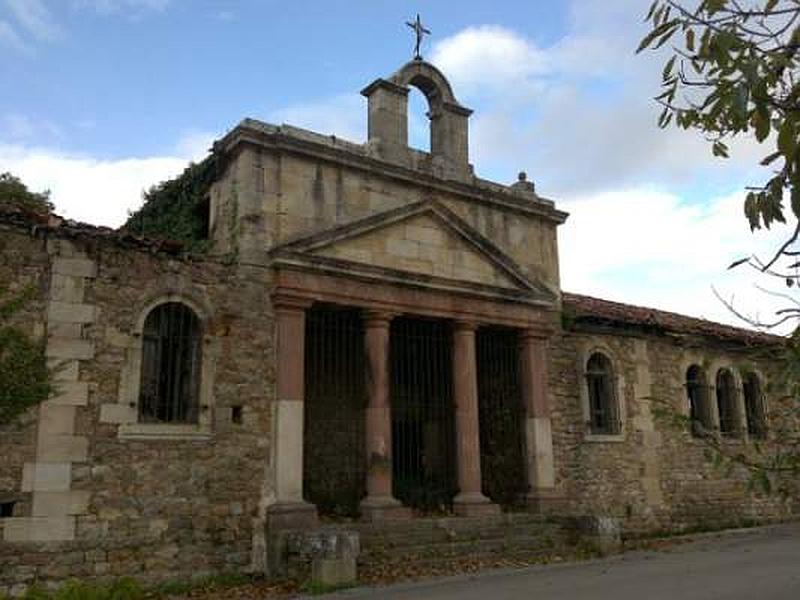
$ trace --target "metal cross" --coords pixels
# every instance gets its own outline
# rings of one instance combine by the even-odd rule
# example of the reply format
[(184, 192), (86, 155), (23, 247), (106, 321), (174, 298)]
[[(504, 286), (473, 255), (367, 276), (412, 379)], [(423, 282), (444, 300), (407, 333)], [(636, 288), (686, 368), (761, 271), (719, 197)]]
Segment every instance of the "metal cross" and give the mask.
[(414, 60), (422, 60), (422, 57), (420, 53), (420, 46), (424, 35), (432, 33), (422, 25), (419, 14), (417, 14), (415, 22), (407, 21), (406, 25), (413, 29), (416, 35), (416, 42), (414, 52)]

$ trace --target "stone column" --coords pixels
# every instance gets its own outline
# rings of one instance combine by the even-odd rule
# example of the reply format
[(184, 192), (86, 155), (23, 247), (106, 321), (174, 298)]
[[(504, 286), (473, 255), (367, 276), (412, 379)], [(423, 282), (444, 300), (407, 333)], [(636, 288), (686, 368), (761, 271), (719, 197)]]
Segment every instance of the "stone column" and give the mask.
[(499, 507), (482, 494), (480, 451), (478, 399), (475, 341), (475, 323), (456, 322), (453, 333), (453, 379), (456, 414), (456, 441), (459, 493), (454, 499), (454, 507), (457, 514), (465, 516), (480, 514), (491, 514), (499, 512)]
[(532, 330), (522, 330), (520, 337), (520, 369), (522, 394), (526, 412), (526, 421), (525, 426), (528, 468), (529, 498), (529, 505), (533, 510), (542, 511), (555, 501), (555, 482), (550, 409), (548, 390), (547, 347), (547, 338), (543, 333)]
[(273, 476), (275, 501), (267, 508), (268, 526), (279, 528), (289, 528), (310, 526), (316, 523), (316, 508), (303, 500), (304, 371), (305, 351), (305, 311), (311, 302), (287, 298), (274, 298), (276, 326), (276, 396), (272, 404), (272, 415), (271, 464)]
[(389, 399), (389, 350), (390, 314), (376, 311), (368, 311), (365, 315), (365, 349), (367, 364), (367, 388), (369, 402), (366, 413), (367, 496), (361, 503), (362, 516), (371, 521), (385, 519), (410, 517), (410, 511), (392, 496), (392, 432), (391, 409)]

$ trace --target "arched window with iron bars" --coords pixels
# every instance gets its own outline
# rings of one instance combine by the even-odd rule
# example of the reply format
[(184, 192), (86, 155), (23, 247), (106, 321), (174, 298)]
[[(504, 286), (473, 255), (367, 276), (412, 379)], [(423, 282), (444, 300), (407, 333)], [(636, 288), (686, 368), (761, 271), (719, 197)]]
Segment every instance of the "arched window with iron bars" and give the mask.
[(154, 307), (147, 316), (143, 327), (141, 381), (139, 399), (139, 418), (141, 422), (154, 423), (184, 423), (189, 424), (198, 422), (202, 331), (200, 320), (191, 308), (179, 302), (167, 302)]
[(732, 436), (736, 436), (740, 434), (736, 397), (736, 385), (732, 372), (726, 368), (722, 368), (717, 372), (716, 379), (716, 397), (719, 415), (719, 430), (723, 435)]
[(611, 360), (604, 354), (600, 352), (594, 352), (589, 358), (586, 365), (586, 381), (589, 404), (589, 429), (591, 434), (604, 435), (615, 435), (621, 432), (618, 401), (616, 390), (616, 378)]
[(748, 437), (755, 439), (764, 439), (766, 436), (766, 419), (763, 392), (761, 382), (757, 374), (753, 372), (747, 372), (743, 379), (743, 389)]
[(690, 418), (692, 435), (701, 436), (713, 430), (713, 421), (711, 415), (711, 409), (709, 401), (709, 394), (707, 378), (704, 369), (697, 365), (692, 365), (687, 369), (686, 376), (686, 393), (689, 405), (689, 414)]

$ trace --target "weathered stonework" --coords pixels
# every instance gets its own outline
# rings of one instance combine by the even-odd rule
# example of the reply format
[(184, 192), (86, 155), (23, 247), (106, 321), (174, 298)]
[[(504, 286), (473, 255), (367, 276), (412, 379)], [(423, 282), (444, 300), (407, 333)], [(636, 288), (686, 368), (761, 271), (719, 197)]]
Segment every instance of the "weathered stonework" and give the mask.
[[(430, 65), (413, 63), (367, 87), (370, 139), (361, 145), (293, 128), (245, 120), (214, 145), (222, 169), (210, 192), (210, 253), (186, 257), (126, 234), (72, 224), (32, 226), (18, 215), (0, 213), (0, 277), (16, 290), (32, 284), (37, 295), (17, 320), (32, 335), (44, 336), (58, 385), (55, 394), (19, 423), (0, 429), (0, 502), (15, 502), (13, 517), (0, 519), (0, 594), (39, 581), (131, 575), (147, 580), (189, 578), (222, 571), (278, 572), (285, 530), (312, 531), (318, 524), (317, 508), (304, 496), (304, 438), (306, 434), (306, 320), (310, 307), (334, 305), (357, 309), (364, 324), (367, 407), (362, 418), (365, 491), (361, 509), (370, 529), (400, 530), (413, 513), (392, 495), (391, 322), (402, 315), (445, 322), (450, 327), (457, 483), (456, 513), (486, 515), (499, 509), (483, 495), (477, 410), (475, 332), (490, 326), (512, 330), (518, 338), (520, 414), (529, 511), (618, 523), (625, 533), (784, 518), (790, 513), (781, 500), (748, 491), (744, 474), (724, 476), (707, 463), (702, 440), (666, 427), (655, 415), (659, 401), (687, 413), (686, 370), (692, 364), (731, 368), (741, 389), (742, 364), (768, 382), (770, 367), (755, 352), (777, 340), (663, 313), (636, 316), (641, 309), (560, 293), (556, 229), (567, 217), (523, 178), (510, 187), (476, 178), (467, 160), (468, 110), (458, 104), (443, 76)], [(146, 317), (162, 303), (181, 303), (197, 317), (201, 328), (197, 419), (190, 422), (143, 422), (141, 406)], [(590, 432), (586, 362), (598, 350), (612, 361), (620, 432), (604, 435)], [(431, 102), (435, 142), (430, 155), (407, 148), (404, 119), (406, 86), (419, 86)], [(589, 306), (561, 326), (562, 302)], [(748, 447), (745, 436), (724, 440), (731, 448)], [(736, 409), (742, 430), (745, 412), (739, 392)]]

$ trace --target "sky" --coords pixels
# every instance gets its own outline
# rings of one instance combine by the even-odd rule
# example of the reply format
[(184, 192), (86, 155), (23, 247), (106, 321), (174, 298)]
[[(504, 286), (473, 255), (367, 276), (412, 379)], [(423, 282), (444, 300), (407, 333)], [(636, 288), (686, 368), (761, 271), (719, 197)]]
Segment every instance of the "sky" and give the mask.
[[(730, 160), (712, 158), (709, 146), (694, 132), (658, 129), (655, 102), (664, 55), (633, 53), (647, 26), (642, 20), (651, 0), (529, 0), (488, 2), (427, 0), (283, 0), (0, 0), (0, 172), (11, 171), (36, 190), (50, 189), (58, 214), (94, 224), (117, 226), (142, 203), (141, 191), (182, 171), (189, 161), (203, 159), (213, 141), (246, 117), (298, 126), (360, 142), (366, 138), (366, 105), (358, 91), (377, 77), (387, 77), (412, 56), (413, 34), (404, 24), (419, 12), (432, 34), (423, 44), (423, 56), (446, 74), (460, 102), (475, 111), (470, 121), (470, 159), (480, 177), (510, 184), (523, 169), (541, 194), (571, 215), (559, 231), (562, 287), (566, 290), (742, 325), (712, 290), (749, 315), (766, 319), (787, 301), (757, 289), (776, 285), (745, 268), (726, 270), (731, 261), (752, 254), (767, 256), (787, 230), (751, 233), (742, 212), (743, 189), (764, 177), (754, 166), (766, 151), (749, 138), (734, 143)], [(420, 93), (410, 95), (410, 140), (418, 148), (426, 149), (425, 104)]]

